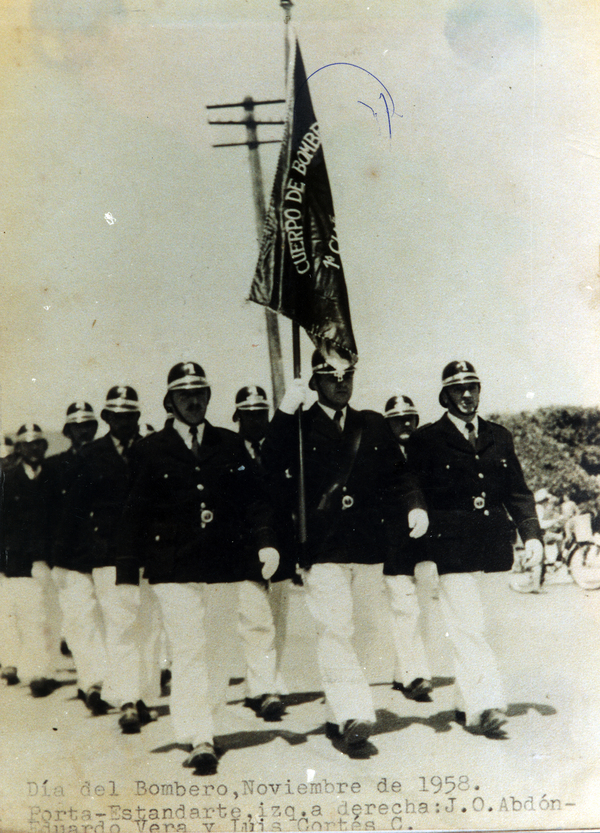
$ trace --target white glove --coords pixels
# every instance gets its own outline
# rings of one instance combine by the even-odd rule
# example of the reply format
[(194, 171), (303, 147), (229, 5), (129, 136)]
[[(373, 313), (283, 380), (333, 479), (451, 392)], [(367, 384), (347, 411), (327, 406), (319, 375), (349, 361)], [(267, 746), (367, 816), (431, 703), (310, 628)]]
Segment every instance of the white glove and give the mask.
[(529, 568), (541, 564), (544, 556), (544, 546), (537, 538), (527, 540), (524, 544), (525, 550), (522, 564), (524, 568)]
[(272, 547), (265, 547), (260, 549), (258, 553), (259, 558), (263, 565), (261, 571), (263, 579), (268, 580), (274, 575), (279, 565), (280, 557), (278, 551)]
[(421, 538), (427, 531), (429, 523), (427, 512), (423, 509), (419, 508), (414, 508), (408, 514), (408, 525), (411, 531), (410, 533), (410, 537), (415, 538)]
[(306, 399), (306, 386), (304, 382), (301, 378), (295, 378), (286, 390), (284, 395), (279, 405), (279, 410), (288, 414), (294, 414), (298, 409), (300, 405), (303, 405)]

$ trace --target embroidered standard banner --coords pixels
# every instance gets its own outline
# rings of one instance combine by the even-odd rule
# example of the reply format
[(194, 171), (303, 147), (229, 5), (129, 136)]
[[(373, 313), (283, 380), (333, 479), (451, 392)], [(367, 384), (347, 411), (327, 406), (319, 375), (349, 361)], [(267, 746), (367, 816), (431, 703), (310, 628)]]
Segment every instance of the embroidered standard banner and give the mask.
[(250, 299), (288, 317), (302, 326), (329, 363), (343, 368), (358, 357), (352, 329), (348, 297), (336, 233), (333, 203), (320, 134), (311, 99), (300, 49), (296, 41), (293, 72), (283, 139), (255, 275), (249, 295)]

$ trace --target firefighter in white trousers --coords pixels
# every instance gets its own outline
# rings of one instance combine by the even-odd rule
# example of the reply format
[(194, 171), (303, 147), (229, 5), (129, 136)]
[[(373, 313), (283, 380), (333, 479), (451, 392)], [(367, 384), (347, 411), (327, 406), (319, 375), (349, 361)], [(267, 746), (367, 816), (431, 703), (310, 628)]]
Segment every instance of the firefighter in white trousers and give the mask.
[[(140, 408), (137, 392), (129, 385), (116, 385), (110, 388), (100, 415), (110, 429), (105, 436), (84, 445), (79, 451), (75, 474), (67, 495), (56, 544), (55, 563), (68, 571), (65, 592), (77, 601), (74, 614), (82, 624), (81, 640), (73, 642), (74, 658), (79, 672), (84, 671), (80, 686), (87, 705), (94, 714), (106, 713), (113, 705), (121, 710), (119, 723), (125, 733), (139, 732), (141, 726), (156, 719), (157, 713), (146, 704), (160, 696), (160, 667), (151, 667), (153, 655), (144, 663), (140, 647), (158, 639), (158, 624), (154, 624), (150, 633), (137, 631), (132, 674), (123, 677), (123, 636), (130, 618), (130, 603), (116, 587), (116, 559), (119, 542), (119, 522), (129, 493), (131, 472), (130, 459), (134, 447), (140, 440), (138, 429)], [(103, 633), (105, 653), (98, 647), (97, 661), (89, 663), (86, 654), (91, 640), (98, 646)], [(97, 630), (97, 617), (101, 615), (101, 627)], [(81, 576), (73, 577), (72, 572), (78, 572)]]
[[(353, 585), (358, 574), (366, 572), (380, 573), (386, 547), (384, 539), (389, 532), (395, 535), (395, 526), (383, 524), (388, 515), (401, 517), (410, 527), (412, 536), (421, 536), (427, 528), (427, 517), (418, 488), (403, 470), (397, 445), (382, 415), (371, 411), (356, 411), (349, 406), (353, 388), (354, 364), (349, 361), (333, 366), (316, 350), (312, 358), (311, 388), (317, 393), (318, 402), (301, 415), (303, 437), (307, 527), (307, 539), (301, 563), (308, 604), (317, 626), (317, 652), (327, 707), (327, 733), (335, 747), (346, 754), (366, 756), (372, 752), (368, 739), (374, 730), (375, 716), (372, 694), (353, 645)], [(286, 393), (270, 424), (265, 440), (263, 458), (268, 472), (291, 472), (294, 483), (298, 484), (298, 409), (307, 394), (301, 380), (295, 380)]]
[(463, 707), (457, 716), (470, 732), (496, 738), (505, 734), (507, 700), (497, 659), (485, 636), (485, 621), (478, 581), (479, 572), (510, 571), (514, 561), (513, 540), (516, 527), (524, 543), (524, 560), (531, 566), (540, 564), (543, 556), (542, 535), (536, 513), (533, 496), (525, 481), (510, 432), (503, 427), (477, 416), (481, 384), (473, 365), (467, 361), (452, 361), (443, 369), (439, 402), (446, 411), (440, 419), (415, 431), (407, 442), (407, 467), (418, 478), (428, 506), (430, 524), (425, 541), (427, 557), (436, 563), (440, 577), (439, 597), (446, 628), (454, 655), (456, 681)]
[[(422, 538), (416, 539), (410, 537), (407, 525), (403, 535), (399, 535), (395, 546), (388, 552), (383, 571), (392, 617), (392, 633), (395, 651), (395, 664), (393, 688), (403, 693), (406, 698), (420, 702), (431, 701), (432, 686), (431, 674), (420, 627), (421, 612), (415, 580), (415, 566), (426, 559)], [(419, 415), (412, 399), (405, 394), (398, 394), (388, 399), (384, 412), (386, 422), (397, 442), (404, 462), (406, 461), (406, 444), (419, 423)], [(435, 565), (430, 562), (430, 566), (435, 570)]]
[(293, 519), (286, 514), (281, 497), (282, 488), (286, 485), (279, 480), (269, 481), (262, 463), (262, 447), (269, 420), (269, 403), (263, 387), (251, 385), (240, 389), (236, 395), (233, 419), (239, 425), (239, 435), (243, 441), (247, 456), (247, 464), (256, 476), (264, 482), (274, 509), (274, 519), (280, 558), (279, 567), (269, 582), (248, 580), (239, 585), (238, 631), (241, 637), (246, 664), (246, 705), (267, 721), (279, 720), (286, 709), (281, 696), (288, 692), (280, 671), (280, 667), (285, 639), (291, 580), (296, 574), (293, 537), (290, 533)]
[(48, 444), (38, 424), (24, 424), (18, 431), (16, 437), (16, 451), (20, 460), (17, 466), (6, 472), (2, 491), (1, 566), (4, 577), (2, 584), (2, 605), (6, 628), (3, 637), (1, 678), (9, 685), (22, 681), (30, 686), (32, 695), (38, 697), (47, 696), (60, 686), (55, 675), (60, 658), (60, 615), (56, 590), (51, 575), (51, 542), (53, 498), (55, 491), (53, 477), (44, 459)]
[[(159, 605), (172, 656), (171, 715), (176, 741), (191, 747), (184, 765), (206, 775), (216, 772), (219, 751), (215, 746), (215, 716), (209, 688), (221, 689), (220, 700), (226, 699), (221, 682), (215, 687), (215, 675), (222, 679), (224, 669), (212, 667), (207, 655), (206, 614), (211, 592), (227, 598), (226, 585), (251, 577), (270, 579), (278, 565), (268, 503), (261, 497), (261, 487), (248, 466), (244, 445), (234, 432), (212, 426), (205, 418), (211, 391), (202, 366), (194, 362), (181, 362), (169, 371), (164, 406), (171, 416), (164, 428), (141, 441), (132, 458), (133, 478), (132, 489), (123, 518), (120, 553), (117, 568), (117, 584), (131, 592), (139, 582), (140, 566)], [(222, 613), (229, 620), (236, 615), (233, 608)]]

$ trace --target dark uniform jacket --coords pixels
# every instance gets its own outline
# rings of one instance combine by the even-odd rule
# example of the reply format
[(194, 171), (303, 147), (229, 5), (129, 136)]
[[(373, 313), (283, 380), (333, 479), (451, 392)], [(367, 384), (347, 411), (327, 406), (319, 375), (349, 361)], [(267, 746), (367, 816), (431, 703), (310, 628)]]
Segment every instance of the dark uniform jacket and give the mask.
[[(52, 503), (51, 530), (53, 552), (57, 552), (55, 542), (60, 532), (62, 518), (66, 507), (67, 496), (76, 478), (79, 462), (79, 453), (71, 446), (67, 451), (45, 458), (45, 464), (52, 477), (54, 488)], [(56, 566), (65, 566), (61, 564)]]
[(427, 504), (430, 522), (426, 539), (427, 557), (437, 563), (439, 573), (510, 570), (513, 562), (513, 545), (515, 524), (523, 540), (541, 537), (532, 494), (525, 482), (521, 467), (515, 453), (511, 434), (503, 426), (480, 419), (475, 449), (445, 414), (441, 419), (418, 430), (410, 439), (407, 447), (409, 468), (419, 479)]
[(41, 560), (51, 564), (51, 530), (52, 504), (55, 486), (49, 469), (44, 462), (35, 480), (29, 478), (22, 464), (3, 474), (4, 481), (0, 521), (0, 571), (9, 577), (31, 577), (31, 568), (34, 561)]
[[(427, 559), (425, 537), (411, 538), (406, 515), (392, 512), (385, 519), (385, 523), (388, 528), (388, 547), (383, 569), (384, 575), (400, 575), (413, 576), (416, 564)], [(403, 466), (406, 467), (406, 456), (398, 443)], [(393, 441), (397, 443), (395, 436)]]
[(133, 461), (133, 486), (122, 521), (120, 553), (117, 569), (117, 583), (137, 583), (140, 565), (151, 583), (176, 582), (230, 582), (261, 578), (258, 549), (276, 544), (271, 522), (271, 512), (260, 483), (250, 470), (247, 453), (239, 436), (229, 430), (215, 427), (206, 421), (197, 458), (169, 421), (164, 429), (144, 439), (136, 449)]
[[(112, 436), (109, 434), (84, 446), (79, 453), (75, 472), (68, 475), (72, 482), (65, 499), (64, 507), (57, 532), (54, 554), (54, 565), (89, 573), (95, 568), (116, 565), (119, 522), (130, 490), (130, 464), (127, 457), (121, 455), (115, 446)], [(131, 447), (127, 455), (132, 453)]]
[(46, 458), (45, 464), (52, 472), (53, 478), (55, 478), (58, 493), (64, 501), (75, 479), (79, 462), (79, 454), (73, 447), (71, 447), (63, 452)]
[(280, 472), (273, 476), (269, 476), (262, 461), (262, 447), (256, 457), (252, 457), (244, 441), (244, 449), (248, 467), (252, 473), (261, 483), (265, 493), (268, 497), (272, 512), (272, 524), (280, 557), (278, 568), (269, 581), (275, 582), (292, 578), (296, 578), (297, 548), (293, 517), (290, 511), (291, 501), (289, 497), (291, 485), (289, 479), (284, 472)]
[[(400, 451), (383, 417), (378, 413), (347, 408), (344, 429), (341, 435), (332, 420), (316, 402), (302, 417), (308, 540), (302, 558), (302, 566), (308, 567), (315, 563), (379, 563), (386, 559), (389, 547), (397, 544), (396, 531), (410, 509), (424, 506), (418, 487), (404, 467)], [(294, 498), (298, 496), (298, 416), (277, 411), (270, 423), (263, 447), (263, 460), (268, 472), (290, 471), (295, 485)], [(385, 517), (397, 518), (397, 523), (384, 524)], [(357, 452), (352, 452), (358, 435), (360, 439)], [(348, 462), (353, 456), (354, 460), (350, 472)]]

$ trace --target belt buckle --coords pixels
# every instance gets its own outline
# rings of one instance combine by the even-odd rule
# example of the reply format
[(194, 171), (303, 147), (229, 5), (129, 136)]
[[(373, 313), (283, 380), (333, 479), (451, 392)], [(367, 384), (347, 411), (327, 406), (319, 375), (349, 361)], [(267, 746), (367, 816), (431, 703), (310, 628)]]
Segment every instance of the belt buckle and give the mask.
[(213, 512), (209, 509), (205, 508), (201, 510), (201, 527), (204, 528), (208, 523), (212, 522), (214, 516)]

